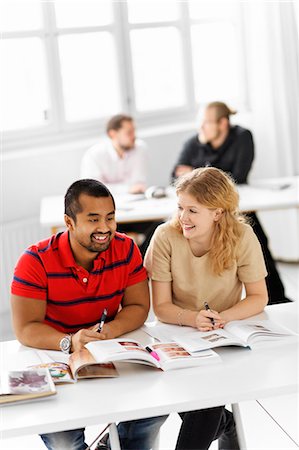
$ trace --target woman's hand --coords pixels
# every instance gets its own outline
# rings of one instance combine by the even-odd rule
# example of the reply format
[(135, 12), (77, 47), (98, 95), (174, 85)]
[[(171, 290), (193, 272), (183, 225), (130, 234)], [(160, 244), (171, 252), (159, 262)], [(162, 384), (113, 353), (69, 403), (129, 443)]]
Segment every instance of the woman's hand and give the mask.
[[(225, 322), (221, 317), (219, 313), (213, 310), (200, 310), (196, 316), (195, 320), (196, 328), (200, 331), (210, 331), (218, 329), (223, 327), (225, 323)], [(212, 321), (213, 318), (213, 323)]]

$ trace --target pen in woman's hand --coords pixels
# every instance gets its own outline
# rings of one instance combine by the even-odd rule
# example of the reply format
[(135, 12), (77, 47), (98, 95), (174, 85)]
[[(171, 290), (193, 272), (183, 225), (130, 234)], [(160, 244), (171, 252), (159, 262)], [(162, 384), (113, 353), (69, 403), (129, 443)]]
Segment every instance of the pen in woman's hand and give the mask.
[(105, 308), (102, 314), (99, 325), (97, 331), (99, 333), (101, 332), (104, 324), (107, 317), (107, 309)]
[[(206, 311), (210, 311), (211, 313), (211, 310), (207, 302), (204, 302), (204, 306)], [(211, 321), (213, 326), (215, 326), (215, 323), (214, 318), (210, 318)]]

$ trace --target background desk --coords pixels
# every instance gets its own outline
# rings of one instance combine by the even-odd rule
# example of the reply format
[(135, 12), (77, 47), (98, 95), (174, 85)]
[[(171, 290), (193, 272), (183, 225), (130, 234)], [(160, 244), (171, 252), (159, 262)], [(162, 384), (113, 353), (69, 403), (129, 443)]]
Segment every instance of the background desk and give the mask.
[[(240, 195), (240, 207), (241, 211), (262, 211), (275, 210), (299, 207), (299, 177), (290, 177), (286, 178), (272, 179), (256, 181), (251, 185), (242, 185), (238, 187)], [(138, 199), (138, 196), (129, 195), (121, 196), (115, 196), (116, 204), (116, 219), (118, 223), (124, 223), (151, 220), (165, 220), (169, 218), (176, 209), (177, 202), (174, 189), (169, 188), (167, 198), (157, 199)], [(58, 228), (64, 226), (64, 205), (63, 196), (50, 196), (42, 198), (40, 216), (40, 223), (45, 226), (51, 227), (53, 235)]]
[[(140, 365), (126, 364), (119, 365), (120, 378), (113, 379), (83, 380), (73, 385), (58, 386), (58, 394), (51, 399), (24, 404), (1, 407), (1, 422), (0, 429), (3, 438), (40, 433), (53, 432), (102, 423), (141, 418), (180, 411), (184, 411), (281, 395), (295, 393), (298, 386), (298, 342), (280, 343), (251, 351), (243, 348), (224, 348), (217, 350), (224, 360), (218, 364), (208, 366), (164, 372)], [(294, 330), (298, 330), (298, 312), (296, 303), (276, 305), (269, 306), (259, 318), (270, 318)], [(5, 360), (5, 353), (18, 351), (21, 347), (16, 340), (1, 344), (1, 361)], [(142, 332), (138, 331), (129, 335), (145, 343), (150, 338)]]

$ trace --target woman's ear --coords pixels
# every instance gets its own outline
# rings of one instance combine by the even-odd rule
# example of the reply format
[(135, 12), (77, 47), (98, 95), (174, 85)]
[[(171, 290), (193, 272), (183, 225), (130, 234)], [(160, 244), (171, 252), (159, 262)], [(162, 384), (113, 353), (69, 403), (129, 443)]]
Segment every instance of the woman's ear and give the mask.
[(214, 221), (218, 221), (222, 216), (223, 212), (223, 209), (222, 208), (218, 208), (215, 210)]

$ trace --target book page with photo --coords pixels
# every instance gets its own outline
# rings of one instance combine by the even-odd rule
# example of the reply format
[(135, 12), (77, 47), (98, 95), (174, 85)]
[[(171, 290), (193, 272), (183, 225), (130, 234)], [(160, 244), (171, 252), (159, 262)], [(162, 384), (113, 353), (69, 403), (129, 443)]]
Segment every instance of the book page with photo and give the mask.
[(44, 367), (48, 368), (55, 384), (62, 383), (73, 383), (81, 379), (90, 378), (117, 377), (118, 373), (113, 363), (109, 362), (102, 364), (97, 362), (86, 348), (68, 355), (58, 351), (40, 350), (36, 350), (41, 362), (33, 367)]
[(48, 369), (42, 368), (35, 368), (37, 369), (17, 370), (13, 370), (6, 372), (1, 372), (0, 377), (0, 404), (5, 404), (36, 399), (39, 398), (51, 396), (57, 393), (51, 376)]
[(191, 327), (181, 327), (176, 325), (164, 324), (158, 322), (154, 324), (148, 324), (143, 326), (143, 330), (151, 336), (162, 341), (166, 339), (178, 343), (191, 352), (195, 352), (225, 346), (240, 346), (252, 348), (252, 346), (261, 345), (268, 342), (274, 342), (283, 341), (287, 338), (293, 338), (297, 334), (269, 320), (255, 320), (253, 318), (229, 322), (223, 329), (214, 330), (207, 332), (203, 332)]
[(21, 351), (14, 354), (7, 355), (4, 362), (5, 370), (16, 370), (30, 368), (43, 368), (48, 369), (55, 384), (64, 383), (73, 383), (80, 379), (86, 378), (117, 377), (118, 373), (113, 363), (99, 364), (86, 349), (69, 355), (60, 351), (35, 349), (31, 350)]
[(208, 350), (195, 355), (189, 352), (179, 344), (173, 342), (153, 344), (145, 347), (136, 341), (127, 339), (113, 339), (113, 340), (89, 342), (86, 346), (93, 355), (96, 360), (104, 362), (109, 360), (115, 362), (124, 362), (139, 363), (153, 366), (165, 370), (198, 366), (207, 363), (219, 362), (220, 358), (215, 352)]

